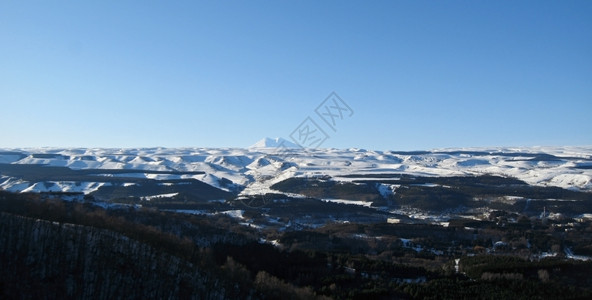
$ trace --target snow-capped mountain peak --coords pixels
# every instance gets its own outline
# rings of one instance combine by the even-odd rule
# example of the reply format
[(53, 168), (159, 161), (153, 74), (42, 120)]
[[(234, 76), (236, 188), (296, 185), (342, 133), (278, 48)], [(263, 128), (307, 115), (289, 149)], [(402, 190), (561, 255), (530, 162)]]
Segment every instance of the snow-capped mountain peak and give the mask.
[(282, 138), (276, 137), (278, 138), (271, 138), (267, 137), (260, 140), (256, 143), (249, 147), (250, 148), (275, 148), (279, 147), (292, 148), (300, 148), (298, 145)]

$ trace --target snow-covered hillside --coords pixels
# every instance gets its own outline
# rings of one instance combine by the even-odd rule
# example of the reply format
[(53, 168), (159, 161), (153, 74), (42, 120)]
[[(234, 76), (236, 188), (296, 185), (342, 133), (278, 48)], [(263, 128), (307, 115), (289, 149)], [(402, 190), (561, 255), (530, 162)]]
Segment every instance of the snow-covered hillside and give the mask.
[[(33, 179), (16, 176), (10, 169), (10, 165), (41, 165), (67, 168), (73, 170), (92, 170), (92, 175), (131, 180), (122, 184), (134, 185), (132, 178), (152, 179), (161, 181), (182, 180), (198, 180), (226, 191), (239, 191), (243, 194), (255, 194), (269, 191), (270, 186), (287, 178), (328, 176), (341, 181), (354, 181), (359, 175), (367, 179), (373, 175), (400, 174), (423, 176), (460, 176), (489, 174), (516, 178), (536, 186), (552, 186), (581, 191), (592, 191), (592, 147), (558, 147), (443, 149), (431, 151), (402, 152), (392, 151), (378, 151), (359, 149), (309, 149), (295, 148), (278, 139), (265, 139), (247, 149), (231, 148), (158, 148), (122, 149), (82, 148), (58, 149), (50, 148), (28, 149), (1, 149), (0, 151), (0, 188), (11, 191), (75, 191), (88, 193), (110, 183), (106, 180), (93, 182), (79, 181), (74, 178), (56, 181), (46, 178)], [(281, 147), (282, 143), (288, 147)]]

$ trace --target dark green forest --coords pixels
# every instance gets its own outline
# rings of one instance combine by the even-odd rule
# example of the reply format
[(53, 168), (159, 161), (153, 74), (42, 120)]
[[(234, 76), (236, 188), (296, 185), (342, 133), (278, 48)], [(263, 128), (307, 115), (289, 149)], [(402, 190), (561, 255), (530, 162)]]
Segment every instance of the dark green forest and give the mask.
[[(448, 227), (427, 224), (347, 223), (331, 223), (315, 228), (282, 231), (251, 228), (223, 214), (213, 215), (180, 214), (151, 208), (127, 207), (106, 210), (89, 202), (81, 203), (47, 199), (38, 194), (16, 194), (0, 191), (0, 298), (86, 298), (90, 297), (119, 298), (286, 299), (476, 299), (530, 299), (534, 298), (583, 299), (592, 297), (592, 262), (568, 259), (563, 255), (544, 258), (531, 255), (545, 251), (569, 249), (581, 254), (591, 250), (592, 223), (583, 223), (573, 230), (563, 232), (557, 223), (525, 218), (514, 223), (505, 221), (513, 215), (502, 211), (491, 215), (490, 221), (453, 220)], [(257, 217), (258, 212), (250, 212), (245, 218)], [(498, 247), (491, 246), (498, 241), (505, 241)]]

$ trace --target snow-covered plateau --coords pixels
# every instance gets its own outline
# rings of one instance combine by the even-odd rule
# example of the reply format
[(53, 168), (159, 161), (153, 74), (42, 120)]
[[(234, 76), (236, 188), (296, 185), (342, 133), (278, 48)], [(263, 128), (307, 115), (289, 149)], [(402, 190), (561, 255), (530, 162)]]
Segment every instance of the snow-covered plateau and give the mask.
[[(492, 175), (514, 178), (535, 186), (549, 186), (584, 192), (592, 192), (592, 147), (541, 147), (446, 149), (408, 152), (394, 151), (377, 151), (361, 149), (305, 149), (282, 146), (279, 140), (266, 139), (249, 148), (151, 148), (129, 149), (77, 148), (60, 149), (52, 148), (18, 149), (0, 149), (0, 189), (16, 192), (41, 192), (54, 191), (91, 193), (103, 186), (115, 184), (130, 185), (138, 184), (136, 179), (150, 179), (168, 184), (190, 180), (196, 180), (220, 189), (245, 195), (272, 192), (270, 187), (274, 184), (289, 178), (331, 177), (335, 180), (352, 182), (356, 180), (401, 175), (437, 177)], [(34, 176), (40, 169), (32, 169), (16, 171), (15, 166), (32, 166), (57, 167), (84, 171), (85, 177), (65, 176)]]

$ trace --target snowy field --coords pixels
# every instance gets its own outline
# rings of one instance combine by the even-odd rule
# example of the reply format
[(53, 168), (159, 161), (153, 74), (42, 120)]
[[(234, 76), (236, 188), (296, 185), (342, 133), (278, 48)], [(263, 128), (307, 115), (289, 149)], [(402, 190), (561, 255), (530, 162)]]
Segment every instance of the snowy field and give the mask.
[[(515, 178), (537, 186), (553, 186), (579, 191), (592, 191), (592, 147), (550, 147), (443, 149), (428, 151), (405, 152), (356, 149), (306, 149), (267, 147), (264, 143), (250, 148), (158, 148), (124, 149), (80, 148), (62, 149), (47, 148), (29, 149), (0, 149), (0, 165), (41, 165), (68, 168), (74, 170), (93, 170), (97, 176), (167, 180), (195, 179), (227, 191), (229, 181), (246, 195), (269, 192), (270, 185), (292, 177), (319, 177), (328, 176), (341, 181), (350, 181), (375, 177), (386, 178), (403, 175), (430, 176), (448, 176), (497, 175)], [(0, 189), (18, 192), (64, 191), (89, 193), (104, 185), (110, 185), (108, 181), (99, 182), (61, 181), (29, 181), (14, 177), (0, 169)], [(112, 170), (129, 170), (130, 172), (116, 172)], [(126, 185), (133, 185), (135, 181), (131, 180)]]

